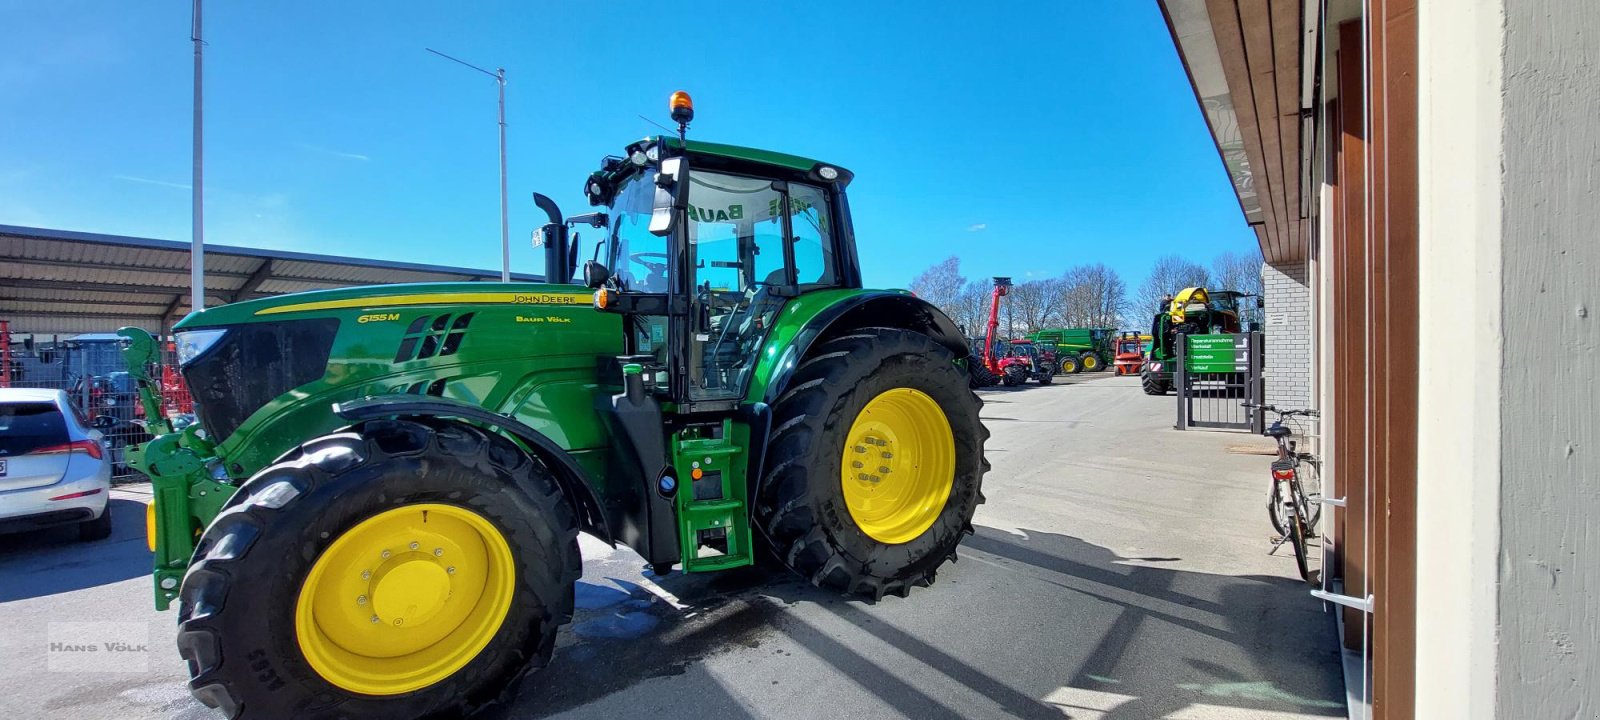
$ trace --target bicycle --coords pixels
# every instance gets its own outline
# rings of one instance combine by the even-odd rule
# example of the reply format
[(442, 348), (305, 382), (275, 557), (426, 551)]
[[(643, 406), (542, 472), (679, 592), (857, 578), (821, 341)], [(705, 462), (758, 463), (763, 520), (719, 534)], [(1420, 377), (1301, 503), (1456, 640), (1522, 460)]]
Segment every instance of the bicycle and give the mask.
[(1277, 442), (1277, 457), (1271, 464), (1271, 482), (1267, 505), (1269, 519), (1278, 533), (1268, 554), (1273, 554), (1285, 543), (1292, 544), (1300, 577), (1310, 584), (1317, 584), (1317, 573), (1308, 568), (1307, 542), (1316, 536), (1316, 528), (1321, 512), (1320, 472), (1315, 486), (1308, 492), (1306, 479), (1301, 472), (1302, 463), (1318, 468), (1316, 457), (1308, 453), (1298, 453), (1292, 430), (1284, 425), (1285, 421), (1296, 416), (1311, 418), (1319, 417), (1319, 412), (1310, 409), (1281, 410), (1273, 406), (1244, 404), (1245, 407), (1278, 414), (1278, 418), (1263, 433)]

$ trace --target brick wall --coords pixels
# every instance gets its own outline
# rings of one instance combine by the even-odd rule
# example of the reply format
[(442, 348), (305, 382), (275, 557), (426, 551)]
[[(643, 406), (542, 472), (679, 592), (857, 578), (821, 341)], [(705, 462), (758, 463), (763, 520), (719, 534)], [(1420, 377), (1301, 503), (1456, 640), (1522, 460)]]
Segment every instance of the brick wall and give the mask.
[(1264, 376), (1266, 403), (1283, 408), (1303, 408), (1312, 406), (1312, 365), (1310, 299), (1306, 266), (1300, 262), (1278, 266), (1265, 264), (1262, 270), (1265, 306), (1264, 335), (1265, 339)]

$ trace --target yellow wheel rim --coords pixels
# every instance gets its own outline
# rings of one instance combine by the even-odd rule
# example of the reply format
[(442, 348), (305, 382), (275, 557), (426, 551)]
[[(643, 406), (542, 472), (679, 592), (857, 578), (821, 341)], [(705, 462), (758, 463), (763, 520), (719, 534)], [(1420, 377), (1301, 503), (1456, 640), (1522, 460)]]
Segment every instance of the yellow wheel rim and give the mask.
[(895, 388), (879, 394), (867, 403), (848, 430), (842, 455), (841, 478), (846, 507), (860, 530), (881, 543), (898, 544), (912, 541), (932, 526), (947, 502), (954, 481), (955, 448), (952, 428), (942, 408), (927, 394), (911, 388)]
[(1083, 359), (1082, 363), (1085, 370), (1093, 371), (1099, 367), (1099, 362), (1097, 357), (1090, 355), (1092, 356), (1087, 356)]
[(295, 625), (299, 647), (311, 667), (331, 684), (356, 694), (393, 695), (421, 689), (446, 679), (476, 657), (498, 633), (512, 603), (515, 569), (511, 548), (502, 533), (484, 517), (466, 508), (442, 504), (414, 504), (382, 512), (359, 523), (340, 535), (318, 558), (302, 585), (296, 608)]
[(1076, 371), (1078, 366), (1075, 360), (1065, 360), (1062, 365), (1063, 372), (1071, 373)]

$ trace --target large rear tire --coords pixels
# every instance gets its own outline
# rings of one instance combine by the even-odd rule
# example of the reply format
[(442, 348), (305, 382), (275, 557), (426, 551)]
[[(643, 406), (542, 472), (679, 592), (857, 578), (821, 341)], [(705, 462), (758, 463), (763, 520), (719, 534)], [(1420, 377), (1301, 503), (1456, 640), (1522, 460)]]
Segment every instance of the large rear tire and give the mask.
[(180, 591), (178, 647), (191, 672), (190, 690), (201, 701), (233, 718), (464, 717), (510, 696), (520, 679), (549, 662), (558, 626), (571, 619), (574, 583), (581, 572), (574, 513), (549, 470), (504, 438), (458, 422), (376, 421), (308, 442), (249, 480), (205, 531)]
[(1153, 372), (1146, 371), (1141, 373), (1141, 386), (1145, 395), (1165, 395), (1170, 389), (1170, 382), (1162, 378)]
[(1079, 362), (1079, 366), (1083, 372), (1096, 372), (1104, 369), (1103, 364), (1098, 356), (1092, 352), (1086, 352), (1080, 355)]
[(931, 584), (940, 565), (953, 558), (962, 535), (972, 533), (971, 518), (983, 499), (979, 485), (989, 466), (982, 453), (988, 432), (978, 418), (982, 402), (966, 385), (948, 350), (923, 334), (894, 329), (870, 328), (822, 343), (797, 370), (791, 384), (775, 403), (768, 464), (757, 493), (756, 524), (778, 556), (791, 569), (822, 588), (879, 599), (888, 592), (905, 596), (912, 586)]
[(998, 378), (984, 366), (981, 360), (976, 358), (969, 358), (966, 362), (969, 376), (969, 387), (973, 389), (993, 386), (1000, 382)]

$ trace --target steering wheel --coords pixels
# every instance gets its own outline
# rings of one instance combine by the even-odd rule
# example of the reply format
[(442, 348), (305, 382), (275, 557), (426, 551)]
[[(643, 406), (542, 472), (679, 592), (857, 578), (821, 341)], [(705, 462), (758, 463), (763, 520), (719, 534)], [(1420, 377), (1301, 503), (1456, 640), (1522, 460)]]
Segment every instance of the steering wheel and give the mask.
[[(667, 270), (667, 265), (668, 255), (665, 253), (653, 252), (641, 252), (637, 253), (633, 253), (629, 256), (630, 260), (644, 266), (652, 272), (664, 276)], [(654, 262), (646, 258), (659, 259), (660, 262)]]

